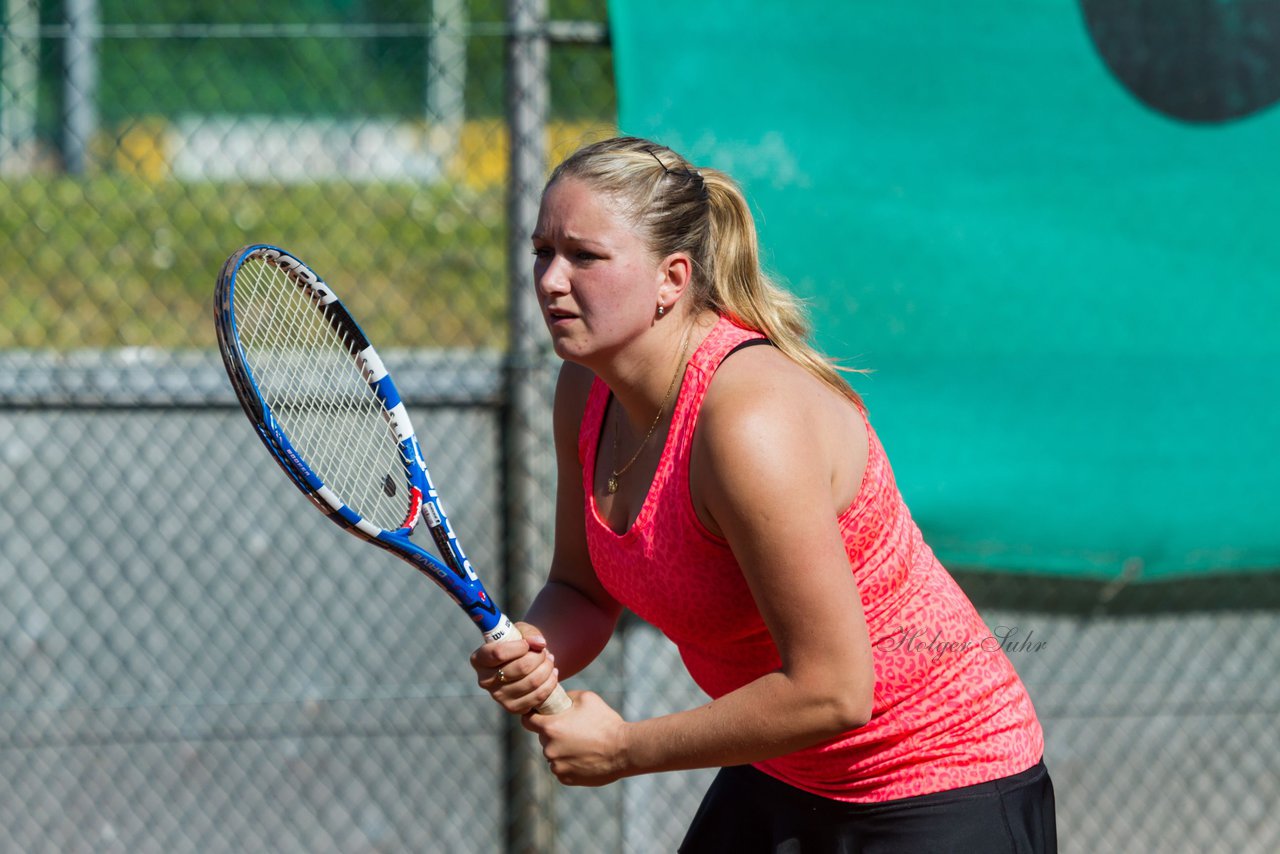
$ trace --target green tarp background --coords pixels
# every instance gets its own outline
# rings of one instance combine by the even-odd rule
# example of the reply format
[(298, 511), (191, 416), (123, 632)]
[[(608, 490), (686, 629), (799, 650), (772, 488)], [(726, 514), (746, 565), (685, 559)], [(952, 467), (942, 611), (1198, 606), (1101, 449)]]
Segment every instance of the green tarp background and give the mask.
[(1143, 19), (1142, 4), (1118, 0), (1109, 7), (1055, 0), (809, 2), (612, 0), (610, 7), (622, 131), (655, 139), (740, 179), (756, 209), (768, 265), (810, 300), (822, 349), (874, 374), (852, 380), (863, 393), (913, 513), (940, 558), (952, 568), (987, 568), (1091, 578), (1166, 579), (1182, 575), (1280, 568), (1280, 379), (1280, 108), (1271, 103), (1280, 92), (1280, 18), (1275, 5), (1229, 3), (1157, 4), (1160, 21)]

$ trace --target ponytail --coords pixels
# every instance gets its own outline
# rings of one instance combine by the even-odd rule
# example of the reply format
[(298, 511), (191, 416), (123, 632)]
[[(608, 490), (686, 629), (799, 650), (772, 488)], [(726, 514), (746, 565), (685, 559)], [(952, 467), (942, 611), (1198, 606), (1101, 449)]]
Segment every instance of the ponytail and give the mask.
[(840, 369), (814, 349), (809, 342), (811, 329), (803, 303), (797, 296), (775, 283), (760, 266), (757, 234), (747, 201), (734, 181), (726, 173), (704, 168), (701, 172), (709, 194), (710, 243), (711, 253), (706, 290), (706, 306), (750, 329), (763, 333), (783, 353), (834, 390), (861, 406), (861, 398), (840, 375)]

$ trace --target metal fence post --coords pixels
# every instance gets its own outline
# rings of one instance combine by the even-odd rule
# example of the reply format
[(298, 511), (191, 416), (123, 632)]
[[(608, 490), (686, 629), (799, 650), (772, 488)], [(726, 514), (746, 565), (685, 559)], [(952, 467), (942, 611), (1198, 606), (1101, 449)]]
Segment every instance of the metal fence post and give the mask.
[(431, 4), (430, 32), (427, 54), (426, 83), (426, 117), (429, 124), (428, 137), (432, 152), (438, 156), (457, 151), (460, 145), (464, 121), (467, 50), (467, 10), (463, 0), (434, 0)]
[[(551, 406), (548, 394), (550, 363), (540, 343), (545, 340), (539, 309), (530, 283), (528, 239), (535, 225), (546, 160), (545, 138), (548, 107), (547, 0), (507, 0), (508, 35), (506, 105), (510, 138), (508, 209), (509, 328), (503, 442), (506, 594), (511, 612), (520, 615), (526, 609), (550, 560), (548, 539), (553, 521), (553, 502), (548, 485), (554, 481), (554, 467), (549, 464)], [(537, 743), (512, 719), (507, 727), (507, 851), (521, 854), (553, 851), (555, 846), (555, 783), (544, 766)]]
[(65, 47), (64, 68), (64, 120), (63, 143), (66, 172), (76, 175), (84, 174), (89, 164), (91, 142), (99, 124), (97, 111), (99, 12), (97, 0), (68, 0), (65, 9), (68, 36)]
[(9, 175), (24, 174), (31, 166), (35, 152), (38, 76), (39, 34), (39, 9), (36, 0), (7, 0), (3, 9), (3, 30), (0, 34), (0, 174)]

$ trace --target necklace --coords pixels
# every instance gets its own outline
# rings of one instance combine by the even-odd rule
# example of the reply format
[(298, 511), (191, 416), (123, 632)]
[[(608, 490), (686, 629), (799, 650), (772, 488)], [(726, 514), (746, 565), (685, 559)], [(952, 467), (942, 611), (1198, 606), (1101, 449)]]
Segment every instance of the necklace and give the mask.
[[(621, 467), (613, 469), (610, 476), (607, 480), (607, 494), (615, 494), (619, 487), (619, 478), (628, 471), (637, 460), (658, 426), (684, 367), (690, 339), (686, 338), (676, 370), (673, 375), (658, 411), (653, 421), (633, 456)], [(619, 445), (619, 430), (618, 425), (621, 415), (615, 418), (613, 448), (613, 459), (617, 461)]]

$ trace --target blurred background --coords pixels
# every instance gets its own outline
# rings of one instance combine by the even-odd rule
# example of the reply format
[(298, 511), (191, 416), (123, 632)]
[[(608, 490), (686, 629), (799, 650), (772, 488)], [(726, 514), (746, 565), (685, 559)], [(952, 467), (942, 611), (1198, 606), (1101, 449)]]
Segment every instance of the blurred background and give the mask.
[[(674, 851), (711, 776), (710, 771), (631, 779), (597, 791), (557, 787), (530, 742), (477, 689), (466, 658), (478, 639), (465, 616), (403, 564), (344, 535), (302, 504), (243, 421), (215, 350), (211, 296), (222, 260), (243, 243), (269, 241), (298, 254), (334, 285), (396, 371), (458, 532), (493, 593), (518, 614), (547, 565), (551, 526), (550, 387), (557, 369), (529, 296), (527, 239), (546, 168), (581, 144), (622, 131), (652, 136), (740, 177), (757, 208), (770, 264), (814, 305), (819, 343), (872, 375), (857, 378), (910, 505), (1028, 684), (1045, 727), (1063, 851), (1273, 851), (1280, 848), (1280, 678), (1280, 489), (1277, 257), (1280, 3), (1186, 2), (1159, 18), (1140, 2), (947, 3), (773, 4), (735, 0), (692, 8), (667, 0), (304, 0), (274, 4), (185, 0), (0, 0), (0, 851)], [(634, 719), (702, 703), (667, 641), (630, 618), (599, 662), (577, 679)]]

